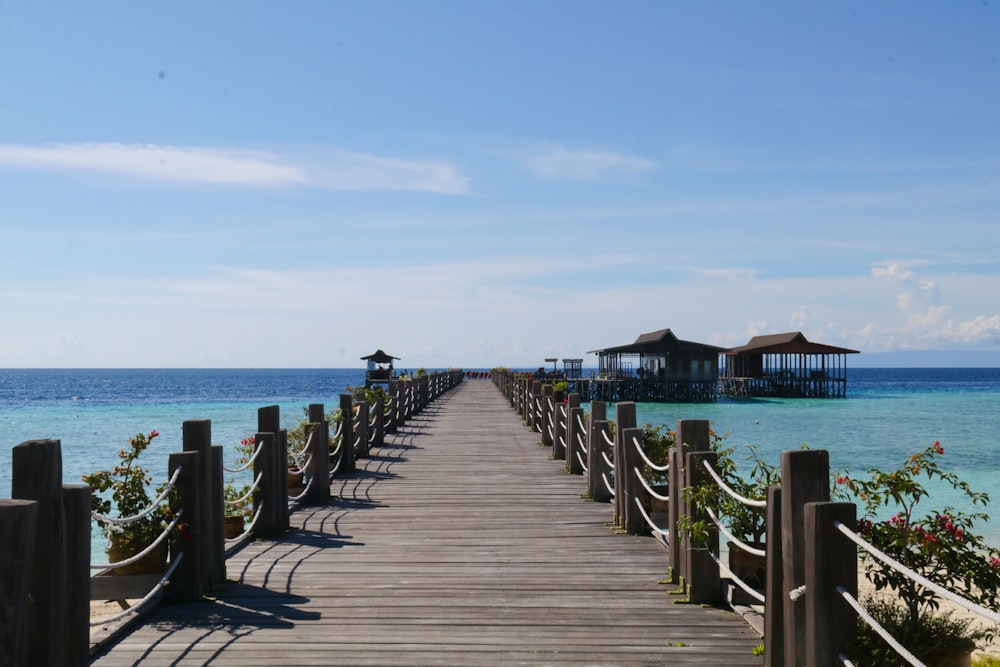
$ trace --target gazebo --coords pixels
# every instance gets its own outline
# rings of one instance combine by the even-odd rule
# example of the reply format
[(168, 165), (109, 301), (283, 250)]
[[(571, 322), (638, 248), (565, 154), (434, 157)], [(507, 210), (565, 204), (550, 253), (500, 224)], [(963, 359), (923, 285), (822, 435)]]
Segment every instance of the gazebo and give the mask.
[[(396, 377), (393, 366), (393, 360), (399, 360), (399, 358), (386, 353), (381, 349), (377, 349), (375, 353), (361, 357), (361, 359), (367, 361), (366, 378), (366, 386), (371, 386), (372, 383), (387, 383)], [(385, 368), (380, 367), (387, 364)]]
[(720, 366), (720, 390), (723, 395), (741, 397), (846, 397), (846, 359), (848, 354), (858, 354), (859, 351), (808, 341), (800, 331), (753, 337), (747, 344), (724, 352)]
[[(605, 394), (609, 400), (683, 401), (715, 401), (718, 370), (718, 359), (724, 348), (680, 339), (668, 328), (640, 335), (633, 343), (590, 351), (598, 355), (599, 369), (595, 384), (596, 399)], [(602, 388), (601, 382), (609, 384)]]

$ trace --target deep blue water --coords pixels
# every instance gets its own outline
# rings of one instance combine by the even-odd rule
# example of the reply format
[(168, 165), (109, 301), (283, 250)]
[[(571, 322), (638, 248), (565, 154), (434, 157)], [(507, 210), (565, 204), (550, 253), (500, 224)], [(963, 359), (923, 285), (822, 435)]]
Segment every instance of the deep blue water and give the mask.
[[(150, 468), (158, 482), (164, 478), (168, 453), (181, 450), (181, 427), (187, 419), (211, 419), (214, 443), (232, 449), (241, 438), (256, 431), (256, 408), (277, 403), (281, 408), (283, 425), (291, 429), (301, 418), (306, 404), (319, 402), (335, 408), (346, 387), (364, 384), (363, 369), (292, 370), (256, 369), (74, 370), (0, 370), (0, 497), (10, 497), (11, 447), (29, 439), (56, 438), (62, 441), (65, 481), (78, 484), (81, 474), (113, 465), (116, 453), (131, 435), (156, 429), (162, 434), (147, 453)], [(709, 419), (717, 432), (728, 434), (727, 443), (739, 450), (753, 444), (766, 459), (776, 462), (782, 451), (806, 446), (830, 450), (832, 468), (860, 472), (872, 467), (898, 467), (909, 454), (939, 439), (947, 451), (942, 463), (999, 503), (1000, 455), (1000, 369), (861, 369), (850, 369), (847, 399), (722, 400), (712, 404), (638, 404), (639, 423), (672, 424), (679, 418)], [(941, 489), (938, 501), (965, 509), (962, 499)], [(1000, 544), (1000, 529), (988, 524), (981, 530)]]

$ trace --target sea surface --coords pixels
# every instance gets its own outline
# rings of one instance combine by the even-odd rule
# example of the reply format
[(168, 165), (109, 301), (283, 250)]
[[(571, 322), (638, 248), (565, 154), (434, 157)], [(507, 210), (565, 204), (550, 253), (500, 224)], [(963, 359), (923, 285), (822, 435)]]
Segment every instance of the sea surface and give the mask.
[[(65, 483), (79, 483), (82, 474), (114, 466), (117, 453), (133, 434), (155, 430), (161, 434), (146, 453), (147, 464), (156, 482), (165, 481), (168, 454), (181, 450), (182, 423), (187, 419), (211, 419), (213, 443), (225, 447), (227, 465), (232, 465), (238, 440), (256, 432), (258, 407), (279, 405), (283, 426), (292, 429), (301, 419), (308, 403), (325, 403), (328, 411), (337, 407), (341, 392), (364, 383), (364, 369), (290, 370), (269, 369), (55, 370), (0, 370), (0, 497), (11, 497), (11, 448), (24, 441), (48, 438), (61, 440)], [(847, 399), (797, 399), (721, 400), (712, 404), (637, 404), (638, 422), (673, 426), (678, 418), (708, 419), (741, 461), (747, 445), (753, 445), (765, 460), (778, 464), (781, 451), (805, 447), (830, 450), (831, 467), (861, 474), (873, 467), (896, 469), (913, 453), (939, 440), (945, 448), (942, 466), (957, 473), (976, 490), (989, 492), (995, 504), (986, 508), (1000, 514), (1000, 369), (861, 369), (849, 370)], [(931, 489), (934, 509), (950, 505), (968, 511), (975, 509), (947, 489)], [(981, 524), (978, 531), (1000, 546), (1000, 520)], [(95, 542), (95, 554), (104, 546)]]

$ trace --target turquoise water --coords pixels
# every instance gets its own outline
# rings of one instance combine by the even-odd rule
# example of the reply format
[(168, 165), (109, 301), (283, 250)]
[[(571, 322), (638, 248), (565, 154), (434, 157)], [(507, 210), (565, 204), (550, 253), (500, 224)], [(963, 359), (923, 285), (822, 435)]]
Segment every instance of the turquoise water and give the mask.
[[(213, 442), (226, 448), (226, 461), (231, 464), (238, 440), (256, 431), (257, 408), (275, 404), (281, 407), (283, 427), (292, 428), (301, 419), (303, 407), (315, 401), (334, 409), (347, 386), (363, 385), (364, 371), (359, 369), (312, 370), (0, 370), (0, 497), (11, 496), (11, 447), (28, 439), (53, 438), (62, 440), (65, 482), (79, 483), (81, 474), (114, 465), (116, 454), (131, 435), (156, 429), (161, 433), (147, 452), (147, 462), (157, 482), (165, 480), (168, 453), (181, 450), (181, 426), (187, 419), (211, 419)], [(991, 493), (995, 513), (1000, 503), (1000, 369), (851, 369), (847, 399), (819, 399), (722, 400), (712, 404), (637, 404), (638, 422), (673, 425), (678, 418), (709, 419), (740, 457), (744, 445), (754, 445), (766, 460), (777, 463), (781, 451), (802, 447), (829, 450), (833, 469), (847, 468), (855, 474), (873, 467), (896, 468), (912, 453), (939, 439), (946, 451), (941, 464), (962, 476), (974, 489)], [(935, 508), (950, 504), (969, 511), (963, 500), (937, 488), (932, 499)], [(1000, 546), (1000, 524), (991, 521), (979, 530)]]

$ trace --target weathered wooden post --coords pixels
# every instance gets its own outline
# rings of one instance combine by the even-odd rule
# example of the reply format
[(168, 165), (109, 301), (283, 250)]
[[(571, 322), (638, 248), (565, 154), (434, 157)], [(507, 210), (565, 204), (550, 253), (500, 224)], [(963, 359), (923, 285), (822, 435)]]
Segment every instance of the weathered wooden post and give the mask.
[(340, 397), (340, 408), (342, 417), (341, 436), (341, 453), (337, 473), (342, 474), (352, 474), (356, 471), (355, 452), (355, 442), (353, 396), (349, 393), (342, 393)]
[(386, 420), (385, 433), (395, 433), (397, 426), (399, 407), (400, 385), (398, 380), (390, 380), (388, 388), (388, 412), (386, 416)]
[(66, 635), (66, 562), (65, 523), (62, 489), (62, 462), (60, 441), (51, 439), (27, 441), (14, 447), (12, 453), (12, 498), (37, 501), (37, 517), (33, 560), (29, 587), (32, 603), (28, 606), (26, 663), (32, 666), (50, 666), (62, 665)]
[(615, 479), (614, 483), (615, 493), (614, 506), (615, 504), (614, 521), (617, 526), (624, 527), (626, 520), (626, 511), (627, 498), (626, 485), (629, 472), (626, 466), (625, 454), (626, 446), (631, 448), (632, 444), (624, 439), (625, 432), (636, 427), (636, 406), (634, 402), (628, 401), (616, 403), (616, 427), (614, 443), (613, 460), (615, 467)]
[(553, 388), (551, 384), (543, 384), (541, 388), (540, 405), (540, 421), (541, 445), (553, 449), (554, 415)]
[[(214, 504), (212, 498), (213, 485), (211, 443), (211, 420), (186, 420), (182, 426), (183, 451), (198, 453), (199, 489), (198, 516), (191, 521), (197, 528), (202, 591), (206, 591), (212, 588), (216, 572), (215, 555), (213, 544), (216, 519), (213, 515)], [(218, 521), (223, 521), (220, 513)]]
[[(200, 455), (196, 450), (171, 453), (168, 459), (168, 471), (171, 478), (178, 468), (182, 470), (177, 480), (171, 507), (175, 514), (182, 513), (181, 523), (185, 526), (184, 532), (178, 531), (171, 536), (170, 549), (171, 563), (181, 559), (171, 578), (171, 584), (168, 590), (171, 598), (183, 602), (195, 602), (201, 598), (203, 577), (202, 573), (203, 561), (201, 553), (204, 540), (203, 526), (199, 523), (202, 515)], [(260, 442), (259, 436), (256, 442)]]
[(784, 603), (782, 553), (781, 486), (770, 486), (767, 491), (766, 525), (765, 598), (764, 633), (765, 667), (784, 667), (785, 662), (784, 639)]
[[(694, 539), (688, 538), (687, 551), (686, 581), (689, 599), (691, 603), (717, 605), (722, 601), (722, 594), (719, 567), (716, 559), (719, 553), (719, 532), (717, 527), (705, 511), (697, 507), (691, 501), (685, 501), (685, 510), (693, 521), (705, 521), (707, 537), (703, 542), (696, 544)], [(717, 463), (717, 453), (708, 451), (696, 451), (687, 453), (685, 471), (685, 488), (695, 488), (704, 484), (715, 484), (703, 465), (707, 463), (714, 468)]]
[(838, 592), (836, 587), (841, 586), (853, 597), (857, 597), (858, 556), (856, 545), (834, 526), (838, 521), (854, 531), (856, 520), (856, 508), (853, 503), (837, 502), (814, 502), (806, 504), (804, 510), (805, 552), (806, 663), (812, 667), (837, 667), (843, 664), (839, 654), (849, 654), (857, 636), (857, 624), (855, 611)]
[(279, 532), (278, 513), (278, 506), (286, 501), (281, 494), (277, 477), (284, 476), (287, 484), (287, 473), (285, 467), (276, 468), (274, 451), (276, 447), (276, 437), (274, 433), (257, 432), (255, 436), (255, 444), (262, 449), (254, 462), (254, 475), (255, 479), (259, 476), (261, 480), (259, 491), (254, 494), (254, 509), (255, 513), (259, 511), (260, 515), (253, 530), (254, 537), (262, 539), (272, 539), (278, 536)]
[(580, 406), (580, 394), (569, 394), (567, 407), (565, 444), (566, 470), (571, 474), (582, 474), (583, 470), (580, 453), (581, 449), (581, 443), (586, 443), (583, 421), (584, 410)]
[(553, 406), (553, 420), (552, 453), (553, 459), (558, 460), (566, 459), (568, 444), (566, 440), (566, 434), (568, 406), (565, 400), (565, 392), (561, 389), (557, 390), (553, 389), (553, 394), (552, 398)]
[(82, 667), (89, 665), (91, 556), (91, 487), (81, 484), (63, 485), (63, 497), (65, 522), (67, 571), (65, 596), (67, 603), (65, 653), (63, 664), (67, 666)]
[(276, 529), (279, 534), (287, 530), (289, 526), (288, 497), (288, 455), (287, 430), (280, 427), (280, 407), (276, 405), (262, 407), (258, 409), (258, 432), (274, 434), (274, 443), (272, 447), (272, 456), (274, 475), (273, 481), (278, 495), (276, 506), (272, 508), (275, 513)]
[(679, 520), (683, 513), (682, 495), (683, 473), (683, 448), (678, 446), (669, 449), (667, 458), (669, 467), (667, 472), (668, 490), (667, 512), (668, 516), (668, 578), (671, 584), (679, 584), (684, 576), (684, 565), (686, 549), (683, 537), (678, 529)]
[(608, 502), (612, 499), (604, 479), (610, 471), (607, 466), (602, 453), (606, 447), (605, 439), (610, 439), (610, 432), (606, 417), (606, 403), (602, 401), (593, 401), (590, 405), (590, 418), (587, 437), (588, 474), (588, 493), (595, 502)]
[(710, 423), (706, 420), (677, 420), (675, 430), (675, 455), (671, 460), (670, 481), (670, 499), (667, 510), (676, 508), (671, 523), (671, 551), (676, 547), (680, 568), (679, 575), (686, 585), (689, 576), (688, 567), (690, 563), (687, 554), (691, 547), (689, 537), (685, 531), (677, 530), (677, 523), (688, 511), (688, 505), (683, 498), (685, 485), (687, 481), (685, 471), (687, 464), (687, 453), (710, 450)]
[(790, 594), (805, 585), (805, 503), (829, 501), (830, 488), (828, 451), (822, 450), (795, 450), (783, 452), (781, 456), (782, 476), (782, 490), (781, 497), (783, 582), (785, 663), (790, 667), (805, 664), (806, 656), (806, 605), (803, 599), (793, 600)]
[(529, 428), (533, 431), (537, 432), (541, 432), (541, 399), (542, 385), (540, 381), (534, 380), (530, 384), (527, 407), (527, 419)]
[(373, 446), (381, 449), (384, 445), (385, 423), (386, 419), (385, 410), (385, 399), (382, 393), (378, 393), (372, 407), (372, 416), (374, 424), (374, 435), (372, 441)]
[(329, 481), (330, 475), (329, 446), (329, 423), (324, 413), (325, 405), (320, 403), (308, 405), (308, 419), (313, 428), (310, 450), (308, 454), (311, 458), (307, 472), (310, 484), (306, 499), (307, 503), (318, 504), (328, 501), (330, 497)]
[(639, 454), (635, 447), (634, 442), (642, 442), (644, 437), (644, 429), (636, 427), (625, 429), (622, 435), (623, 449), (622, 456), (623, 468), (620, 472), (624, 482), (625, 501), (623, 505), (624, 511), (624, 528), (628, 534), (643, 535), (649, 533), (648, 526), (639, 508), (638, 503), (645, 507), (649, 507), (649, 495), (639, 476), (642, 474), (643, 463)]
[(213, 552), (212, 559), (214, 566), (212, 577), (213, 585), (223, 584), (227, 580), (226, 564), (225, 523), (224, 476), (224, 454), (223, 447), (219, 445), (213, 445), (210, 450), (211, 458), (211, 466), (209, 470), (212, 492), (209, 500), (213, 520), (208, 547)]
[(28, 600), (31, 589), (30, 583), (34, 578), (33, 568), (38, 509), (39, 505), (37, 501), (19, 499), (0, 499), (0, 571), (3, 575), (0, 579), (0, 664), (16, 667), (27, 667), (28, 629)]
[(356, 437), (358, 441), (358, 446), (356, 456), (358, 458), (368, 458), (370, 455), (370, 434), (369, 407), (366, 400), (360, 400), (356, 402), (357, 410), (356, 414), (357, 426), (357, 430)]

